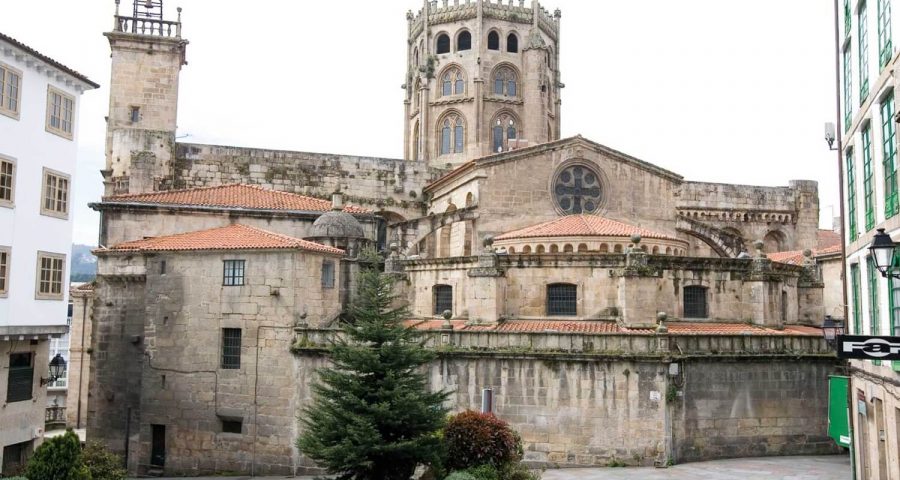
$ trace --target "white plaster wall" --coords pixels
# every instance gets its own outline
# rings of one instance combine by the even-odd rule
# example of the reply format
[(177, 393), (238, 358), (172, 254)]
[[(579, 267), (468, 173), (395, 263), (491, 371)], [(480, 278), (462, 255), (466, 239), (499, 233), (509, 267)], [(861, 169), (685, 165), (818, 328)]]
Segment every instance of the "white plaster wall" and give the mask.
[[(0, 61), (22, 72), (20, 114), (19, 120), (0, 114), (0, 155), (14, 159), (16, 164), (14, 202), (13, 208), (0, 207), (0, 245), (11, 247), (11, 257), (9, 290), (7, 298), (0, 298), (0, 327), (8, 326), (65, 325), (68, 289), (69, 261), (72, 239), (72, 204), (78, 134), (79, 94), (74, 85), (66, 85), (67, 77), (59, 75), (48, 76), (45, 69), (40, 73), (36, 67), (45, 66), (13, 48), (10, 54), (0, 47)], [(36, 263), (38, 250), (66, 255), (62, 300), (35, 300)], [(45, 167), (70, 175), (69, 210), (68, 220), (40, 215), (42, 172)], [(45, 130), (48, 84), (75, 97), (74, 137), (72, 141)]]

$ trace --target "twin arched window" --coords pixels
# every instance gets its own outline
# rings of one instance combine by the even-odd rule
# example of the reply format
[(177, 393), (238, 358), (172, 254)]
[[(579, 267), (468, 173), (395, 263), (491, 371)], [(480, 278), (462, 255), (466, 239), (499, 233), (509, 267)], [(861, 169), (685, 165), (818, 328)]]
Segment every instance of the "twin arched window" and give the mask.
[(441, 123), (440, 130), (441, 143), (440, 148), (440, 155), (445, 155), (453, 153), (463, 153), (465, 141), (464, 122), (462, 117), (456, 114), (452, 114), (445, 117)]
[(445, 72), (441, 79), (442, 84), (441, 95), (443, 96), (458, 95), (465, 93), (465, 80), (461, 71), (457, 68), (451, 68)]
[(496, 95), (508, 96), (513, 97), (517, 96), (517, 74), (511, 68), (503, 66), (497, 69), (494, 74), (493, 89), (493, 93)]
[(517, 139), (518, 135), (517, 123), (516, 119), (507, 113), (501, 113), (496, 119), (492, 128), (492, 152), (496, 153), (504, 151), (509, 149), (509, 141)]

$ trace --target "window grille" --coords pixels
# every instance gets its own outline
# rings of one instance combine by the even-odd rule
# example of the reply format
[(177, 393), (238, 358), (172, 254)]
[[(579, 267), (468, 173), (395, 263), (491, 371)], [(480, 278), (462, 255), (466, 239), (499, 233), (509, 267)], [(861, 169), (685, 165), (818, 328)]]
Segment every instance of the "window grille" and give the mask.
[(240, 286), (244, 285), (245, 260), (224, 260), (224, 271), (223, 286)]
[(8, 376), (7, 397), (6, 402), (9, 403), (32, 399), (33, 375), (33, 356), (31, 352), (25, 353), (14, 353), (10, 354)]
[(443, 314), (443, 312), (448, 310), (452, 312), (453, 308), (452, 293), (452, 287), (448, 285), (436, 285), (433, 287), (434, 303), (434, 314), (439, 315)]
[(686, 286), (684, 289), (684, 318), (708, 318), (707, 293), (707, 288), (702, 286)]
[(222, 328), (222, 368), (227, 369), (239, 369), (241, 364), (241, 329), (237, 328)]
[(552, 284), (547, 286), (547, 314), (553, 316), (572, 316), (577, 315), (577, 286), (572, 284)]

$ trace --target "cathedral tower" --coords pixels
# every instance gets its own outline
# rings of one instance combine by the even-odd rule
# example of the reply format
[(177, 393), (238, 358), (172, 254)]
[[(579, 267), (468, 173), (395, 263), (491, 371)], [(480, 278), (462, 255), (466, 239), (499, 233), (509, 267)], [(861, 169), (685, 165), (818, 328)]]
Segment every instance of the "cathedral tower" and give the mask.
[(425, 161), (436, 167), (455, 166), (474, 158), (558, 139), (560, 126), (560, 100), (559, 51), (560, 13), (558, 9), (552, 15), (534, 0), (527, 7), (524, 0), (426, 0), (418, 14), (408, 13), (408, 52), (405, 105), (405, 158)]
[(131, 11), (120, 12), (120, 1), (116, 0), (116, 11), (113, 31), (105, 33), (111, 45), (111, 72), (109, 114), (107, 119), (106, 168), (102, 171), (106, 195), (154, 191), (173, 168), (179, 76), (182, 65), (186, 64), (186, 48), (188, 41), (181, 38), (181, 8), (177, 9), (178, 17), (176, 21), (165, 20), (162, 0), (135, 0)]

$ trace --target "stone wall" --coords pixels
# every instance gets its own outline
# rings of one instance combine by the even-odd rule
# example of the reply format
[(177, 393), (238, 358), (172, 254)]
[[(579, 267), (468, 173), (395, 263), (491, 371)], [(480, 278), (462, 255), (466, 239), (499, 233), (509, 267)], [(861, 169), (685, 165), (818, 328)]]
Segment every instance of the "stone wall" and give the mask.
[(92, 330), (92, 321), (94, 304), (93, 287), (85, 288), (81, 287), (69, 289), (73, 305), (73, 313), (70, 331), (69, 362), (67, 367), (68, 389), (66, 400), (66, 426), (74, 428), (85, 428), (87, 424), (87, 418), (89, 398), (89, 376), (91, 365), (92, 352), (91, 348)]
[(156, 189), (187, 188), (237, 183), (255, 184), (281, 191), (287, 191), (320, 198), (328, 198), (337, 188), (345, 192), (345, 200), (374, 210), (396, 213), (407, 219), (418, 217), (424, 213), (422, 187), (444, 171), (430, 168), (421, 162), (372, 157), (272, 150), (225, 146), (179, 143), (176, 147), (176, 160), (171, 177), (158, 178)]

